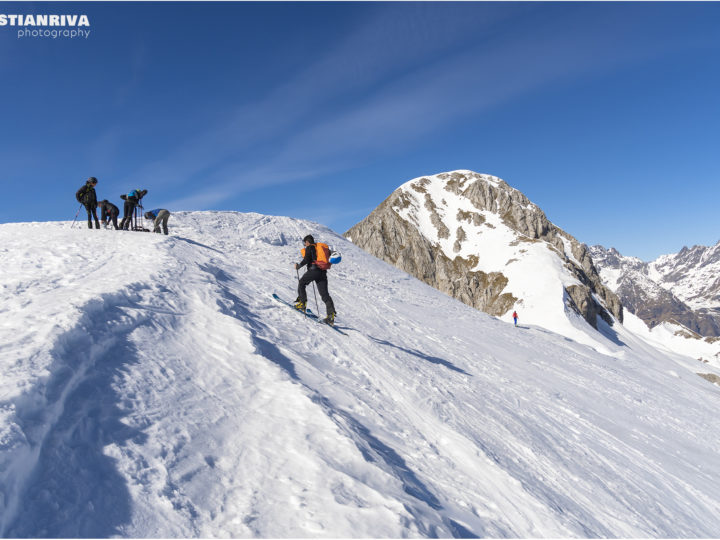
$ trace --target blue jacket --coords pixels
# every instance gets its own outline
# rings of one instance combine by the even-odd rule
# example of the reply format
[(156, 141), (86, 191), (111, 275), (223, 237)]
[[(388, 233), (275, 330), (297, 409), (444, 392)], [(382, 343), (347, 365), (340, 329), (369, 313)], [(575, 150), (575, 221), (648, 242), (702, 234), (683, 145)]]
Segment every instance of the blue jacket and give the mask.
[(142, 199), (147, 193), (147, 190), (143, 190), (135, 189), (133, 190), (127, 194), (127, 199), (131, 199), (132, 198), (138, 200)]

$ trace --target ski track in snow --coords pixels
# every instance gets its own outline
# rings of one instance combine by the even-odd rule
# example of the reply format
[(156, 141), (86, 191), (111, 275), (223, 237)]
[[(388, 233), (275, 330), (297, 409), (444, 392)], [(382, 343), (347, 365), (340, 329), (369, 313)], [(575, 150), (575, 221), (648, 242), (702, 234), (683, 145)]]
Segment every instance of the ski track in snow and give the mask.
[[(517, 328), (473, 310), (368, 255), (324, 227), (289, 218), (222, 212), (174, 213), (169, 236), (70, 229), (67, 223), (0, 225), (2, 249), (0, 352), (0, 535), (24, 537), (472, 537), (720, 536), (719, 388), (694, 375), (692, 360), (656, 350), (623, 328), (604, 327), (598, 350), (538, 327)], [(300, 239), (309, 232), (343, 251), (343, 262), (330, 270), (330, 292), (337, 306), (340, 335), (273, 301), (272, 291), (290, 301), (296, 296), (294, 262), (299, 260)], [(324, 306), (315, 307), (311, 285), (308, 305), (323, 316)]]

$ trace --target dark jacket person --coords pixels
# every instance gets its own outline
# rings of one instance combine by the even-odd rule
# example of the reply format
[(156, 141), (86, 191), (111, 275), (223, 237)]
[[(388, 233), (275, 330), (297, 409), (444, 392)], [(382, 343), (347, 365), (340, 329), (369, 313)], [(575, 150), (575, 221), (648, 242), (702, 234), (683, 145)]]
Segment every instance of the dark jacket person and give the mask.
[(118, 230), (118, 224), (117, 219), (119, 215), (119, 211), (118, 207), (111, 203), (106, 199), (99, 202), (98, 207), (101, 211), (101, 221), (102, 225), (106, 225), (107, 223), (111, 221), (113, 225), (115, 230)]
[(90, 177), (87, 181), (85, 185), (80, 188), (76, 193), (76, 198), (86, 209), (88, 217), (88, 228), (92, 229), (92, 219), (94, 219), (96, 229), (100, 229), (100, 225), (96, 210), (98, 205), (95, 187), (99, 181), (94, 177)]

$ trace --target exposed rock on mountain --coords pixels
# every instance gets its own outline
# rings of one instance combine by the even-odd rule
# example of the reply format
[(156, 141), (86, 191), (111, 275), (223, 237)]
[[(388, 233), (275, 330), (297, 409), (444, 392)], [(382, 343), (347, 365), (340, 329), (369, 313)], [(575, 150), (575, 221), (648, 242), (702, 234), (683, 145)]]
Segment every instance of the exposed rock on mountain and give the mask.
[(713, 247), (695, 246), (691, 249), (685, 248), (675, 255), (665, 255), (652, 262), (647, 263), (633, 257), (625, 257), (613, 248), (607, 249), (601, 246), (592, 246), (591, 254), (605, 282), (620, 298), (624, 306), (641, 319), (651, 328), (665, 322), (679, 324), (702, 337), (720, 336), (720, 244)]
[(522, 309), (526, 320), (533, 319), (540, 323), (556, 318), (568, 307), (575, 311), (596, 328), (598, 315), (611, 325), (614, 317), (622, 322), (622, 306), (617, 296), (603, 284), (586, 246), (551, 223), (542, 211), (520, 192), (498, 178), (469, 171), (456, 171), (412, 180), (398, 188), (365, 219), (346, 232), (345, 236), (368, 252), (471, 306), (500, 317), (512, 309)]
[(678, 254), (664, 255), (649, 264), (650, 276), (672, 292), (694, 309), (703, 310), (720, 311), (720, 242), (714, 246), (710, 247), (702, 246), (684, 247)]

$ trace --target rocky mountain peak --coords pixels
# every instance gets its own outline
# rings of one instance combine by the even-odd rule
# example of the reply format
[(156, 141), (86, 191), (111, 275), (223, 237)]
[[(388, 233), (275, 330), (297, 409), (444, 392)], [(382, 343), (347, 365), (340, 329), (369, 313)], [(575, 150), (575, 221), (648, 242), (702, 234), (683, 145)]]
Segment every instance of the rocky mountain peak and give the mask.
[(414, 179), (403, 184), (365, 219), (346, 232), (345, 236), (367, 251), (472, 306), (499, 317), (519, 307), (528, 315), (547, 320), (547, 310), (562, 311), (569, 308), (579, 313), (595, 328), (598, 316), (611, 324), (614, 318), (622, 321), (622, 307), (616, 295), (602, 284), (587, 247), (549, 221), (543, 211), (522, 193), (497, 177), (466, 170), (459, 170)]

